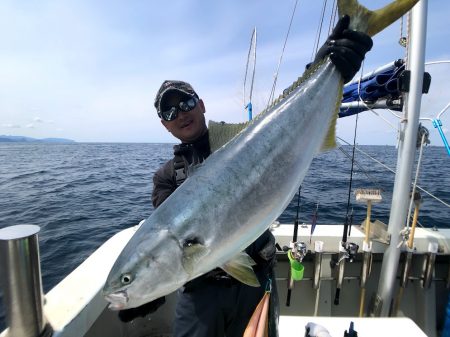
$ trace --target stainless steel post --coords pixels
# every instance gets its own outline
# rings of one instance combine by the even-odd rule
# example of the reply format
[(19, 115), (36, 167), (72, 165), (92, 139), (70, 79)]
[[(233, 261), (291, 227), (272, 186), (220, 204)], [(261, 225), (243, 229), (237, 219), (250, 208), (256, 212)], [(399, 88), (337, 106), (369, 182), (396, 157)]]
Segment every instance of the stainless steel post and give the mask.
[(388, 231), (391, 236), (390, 246), (386, 250), (384, 254), (377, 293), (375, 302), (383, 307), (372, 308), (372, 313), (383, 316), (388, 316), (391, 308), (400, 254), (400, 249), (397, 247), (401, 239), (400, 233), (406, 221), (411, 182), (420, 112), (423, 83), (424, 66), (428, 0), (421, 0), (412, 8), (411, 23), (411, 37), (409, 47), (409, 56), (407, 62), (407, 69), (411, 71), (410, 92), (406, 95), (404, 111), (406, 119), (400, 134), (399, 150), (394, 188), (393, 192)]
[(7, 332), (7, 337), (33, 337), (42, 336), (48, 329), (43, 313), (43, 301), (39, 254), (38, 238), (37, 234), (41, 228), (34, 225), (18, 225), (0, 229), (0, 281), (2, 286), (4, 297), (4, 303), (6, 308)]

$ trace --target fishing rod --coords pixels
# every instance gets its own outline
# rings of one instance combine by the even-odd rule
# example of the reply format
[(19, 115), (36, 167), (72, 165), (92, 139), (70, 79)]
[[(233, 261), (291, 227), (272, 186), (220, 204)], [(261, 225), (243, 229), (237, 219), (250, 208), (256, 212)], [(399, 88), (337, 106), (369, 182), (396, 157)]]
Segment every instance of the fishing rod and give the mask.
[(313, 213), (311, 224), (310, 239), (309, 244), (310, 242), (310, 246), (312, 242), (312, 236), (314, 232), (315, 228), (317, 224), (318, 213), (319, 203), (316, 203), (316, 207)]
[(344, 226), (342, 239), (339, 245), (339, 252), (337, 265), (339, 266), (335, 296), (334, 301), (334, 305), (339, 305), (340, 299), (340, 293), (342, 286), (344, 276), (345, 268), (345, 262), (347, 258), (351, 263), (358, 252), (359, 247), (356, 243), (347, 242), (347, 241), (353, 219), (353, 208), (350, 214), (350, 207), (351, 203), (350, 201), (353, 178), (354, 165), (355, 161), (355, 156), (356, 140), (358, 120), (358, 113), (356, 116), (354, 136), (354, 140), (352, 152), (350, 176), (347, 203), (347, 208)]
[(298, 234), (299, 218), (299, 214), (301, 195), (301, 185), (298, 191), (297, 199), (296, 218), (294, 224), (293, 238), (291, 242), (289, 247), (284, 246), (283, 250), (287, 252), (288, 258), (290, 262), (290, 265), (288, 281), (288, 286), (286, 302), (286, 306), (290, 307), (290, 304), (292, 289), (294, 285), (294, 281), (300, 281), (303, 277), (304, 267), (301, 263), (303, 259), (307, 252), (306, 248), (306, 244), (303, 242), (297, 242)]

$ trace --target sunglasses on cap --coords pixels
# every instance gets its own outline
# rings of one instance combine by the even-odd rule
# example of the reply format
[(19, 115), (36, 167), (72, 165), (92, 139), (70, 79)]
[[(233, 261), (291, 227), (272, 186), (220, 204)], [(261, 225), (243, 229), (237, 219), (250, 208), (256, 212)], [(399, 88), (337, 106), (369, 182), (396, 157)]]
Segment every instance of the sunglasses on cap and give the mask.
[(158, 112), (158, 116), (164, 120), (167, 121), (172, 121), (176, 119), (180, 111), (188, 112), (192, 110), (196, 107), (198, 100), (198, 98), (194, 97), (192, 97), (184, 101), (181, 101), (175, 106), (170, 107), (169, 109), (164, 111)]

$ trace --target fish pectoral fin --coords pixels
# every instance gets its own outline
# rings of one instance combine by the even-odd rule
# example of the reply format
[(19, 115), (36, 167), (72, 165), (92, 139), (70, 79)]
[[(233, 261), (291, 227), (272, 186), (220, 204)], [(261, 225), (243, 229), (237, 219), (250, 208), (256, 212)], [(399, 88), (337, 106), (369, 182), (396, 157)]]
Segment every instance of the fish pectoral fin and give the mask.
[(205, 245), (198, 243), (197, 244), (193, 244), (183, 247), (183, 262), (182, 260), (183, 267), (189, 274), (193, 271), (194, 267), (202, 257), (206, 256), (211, 251)]
[(253, 270), (252, 265), (256, 264), (250, 256), (244, 252), (241, 253), (224, 265), (220, 267), (234, 278), (243, 283), (250, 286), (255, 287), (260, 287), (260, 284)]

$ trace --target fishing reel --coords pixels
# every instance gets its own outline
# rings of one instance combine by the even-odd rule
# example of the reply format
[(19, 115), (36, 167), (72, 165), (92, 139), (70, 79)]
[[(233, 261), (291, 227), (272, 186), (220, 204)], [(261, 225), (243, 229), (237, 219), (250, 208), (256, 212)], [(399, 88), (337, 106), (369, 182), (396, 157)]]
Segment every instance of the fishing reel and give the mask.
[(397, 244), (397, 248), (406, 247), (407, 250), (408, 248), (408, 243), (410, 236), (410, 232), (411, 232), (409, 228), (405, 228), (400, 231), (400, 241), (398, 245)]
[(344, 242), (346, 243), (342, 243), (342, 252), (343, 252), (342, 256), (337, 263), (338, 265), (343, 259), (347, 259), (350, 261), (348, 262), (353, 262), (358, 252), (359, 247), (360, 246), (356, 244), (351, 242)]
[(295, 242), (293, 252), (294, 258), (300, 262), (303, 260), (307, 253), (307, 247), (305, 243), (301, 241), (302, 242)]
[(290, 247), (284, 246), (282, 251), (289, 252), (290, 249), (292, 258), (298, 261), (298, 262), (302, 262), (307, 253), (307, 247), (305, 243), (306, 242), (301, 241), (299, 242), (292, 242), (290, 243)]

